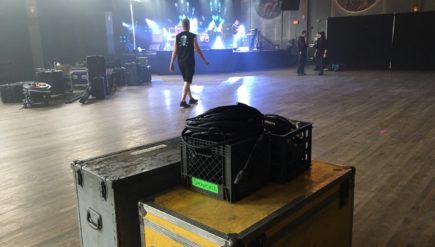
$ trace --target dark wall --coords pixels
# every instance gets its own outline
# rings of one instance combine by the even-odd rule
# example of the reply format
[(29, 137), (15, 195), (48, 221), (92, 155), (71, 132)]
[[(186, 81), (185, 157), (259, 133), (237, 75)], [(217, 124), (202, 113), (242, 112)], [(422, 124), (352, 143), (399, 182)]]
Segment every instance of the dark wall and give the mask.
[(62, 63), (73, 63), (85, 59), (86, 56), (95, 54), (107, 55), (107, 44), (105, 20), (105, 11), (112, 11), (111, 0), (58, 0), (56, 1), (38, 1), (38, 15), (40, 26), (45, 66), (51, 65), (53, 61), (59, 61)]
[(328, 51), (330, 63), (343, 64), (353, 68), (388, 69), (389, 65), (391, 53), (391, 48), (393, 21), (393, 15), (373, 15), (371, 16), (337, 17), (328, 18)]
[(329, 62), (335, 64), (343, 64), (350, 68), (379, 69), (408, 69), (431, 70), (435, 69), (435, 49), (433, 48), (435, 43), (435, 12), (419, 12), (415, 13), (401, 13), (393, 15), (356, 16), (344, 17), (334, 17), (328, 19), (328, 45)]
[(396, 14), (392, 59), (392, 69), (435, 69), (435, 50), (434, 46), (435, 42), (435, 12), (424, 12), (420, 13)]
[(6, 82), (22, 80), (29, 80), (33, 78), (33, 66), (28, 27), (26, 10), (24, 0), (2, 0), (0, 3), (0, 82)]
[(309, 38), (312, 39), (314, 38), (317, 32), (326, 31), (327, 21), (328, 17), (330, 16), (331, 8), (331, 2), (329, 1), (310, 1), (309, 8), (309, 14), (310, 16), (308, 26), (309, 24), (309, 28), (306, 30), (309, 30)]

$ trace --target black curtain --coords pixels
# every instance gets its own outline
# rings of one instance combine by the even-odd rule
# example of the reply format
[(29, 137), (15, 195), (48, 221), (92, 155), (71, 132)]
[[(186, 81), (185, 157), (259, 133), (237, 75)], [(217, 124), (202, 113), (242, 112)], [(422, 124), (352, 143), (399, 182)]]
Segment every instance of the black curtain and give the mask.
[(330, 64), (343, 64), (350, 68), (381, 69), (389, 69), (392, 42), (393, 20), (394, 16), (390, 13), (385, 15), (358, 16), (346, 17), (336, 17), (328, 18), (328, 55)]
[(59, 61), (63, 63), (74, 63), (83, 60), (89, 55), (107, 55), (107, 43), (105, 23), (105, 11), (112, 11), (111, 1), (107, 0), (91, 0), (87, 1), (67, 0), (59, 0), (57, 1), (37, 1), (38, 6), (38, 16), (40, 25), (42, 44), (44, 52), (45, 67), (50, 66), (53, 61)]
[(394, 39), (391, 59), (392, 69), (435, 69), (435, 12), (422, 12), (420, 13), (410, 13), (396, 14), (395, 24)]
[(2, 0), (0, 3), (0, 84), (24, 80), (30, 80), (34, 79), (33, 68), (33, 61), (31, 49), (25, 0)]

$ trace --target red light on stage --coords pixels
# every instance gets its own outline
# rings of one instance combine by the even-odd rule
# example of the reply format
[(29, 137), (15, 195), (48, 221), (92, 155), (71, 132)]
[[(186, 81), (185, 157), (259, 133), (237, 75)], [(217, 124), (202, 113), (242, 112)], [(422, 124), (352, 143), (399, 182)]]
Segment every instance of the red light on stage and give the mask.
[(295, 19), (294, 21), (293, 19), (293, 25), (298, 25), (299, 24), (299, 20)]

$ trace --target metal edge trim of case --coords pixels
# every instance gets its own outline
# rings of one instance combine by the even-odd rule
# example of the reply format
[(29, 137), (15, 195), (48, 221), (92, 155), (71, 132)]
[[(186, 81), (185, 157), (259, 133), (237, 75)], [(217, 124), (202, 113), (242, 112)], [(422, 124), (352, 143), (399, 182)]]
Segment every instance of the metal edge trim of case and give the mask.
[(145, 222), (144, 221), (144, 217), (146, 213), (146, 212), (143, 206), (143, 202), (139, 201), (137, 205), (138, 205), (138, 213), (140, 228), (140, 232), (141, 246), (144, 247), (145, 247), (145, 243), (144, 239), (145, 235), (144, 226)]
[(147, 202), (142, 204), (143, 210), (145, 211), (145, 215), (148, 212), (169, 222), (189, 231), (210, 241), (218, 245), (223, 246), (227, 245), (227, 238), (226, 240), (227, 235), (192, 220), (186, 217), (160, 207), (151, 202)]
[(80, 246), (84, 247), (82, 233), (82, 229), (80, 209), (80, 203), (78, 191), (78, 187), (81, 186), (77, 184), (77, 171), (81, 169), (80, 163), (78, 161), (74, 161), (71, 163), (71, 167), (73, 171), (73, 174), (75, 186), (75, 195), (77, 204), (76, 208), (78, 223), (78, 229), (80, 236)]
[(119, 151), (111, 152), (107, 154), (101, 155), (94, 157), (86, 159), (80, 160), (78, 160), (79, 163), (83, 163), (98, 159), (103, 158), (114, 155), (123, 153), (128, 152), (134, 151), (134, 150), (139, 148), (143, 149), (159, 144), (164, 144), (168, 146), (166, 148), (170, 146), (168, 145), (172, 143), (171, 142), (177, 139), (178, 139), (178, 137), (174, 137), (172, 138), (171, 138), (155, 142), (148, 144), (137, 146)]

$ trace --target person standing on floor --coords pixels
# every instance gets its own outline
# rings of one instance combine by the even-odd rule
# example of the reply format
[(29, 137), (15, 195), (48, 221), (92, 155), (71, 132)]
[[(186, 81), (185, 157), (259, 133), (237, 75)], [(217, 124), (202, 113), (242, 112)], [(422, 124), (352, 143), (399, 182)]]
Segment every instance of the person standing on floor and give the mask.
[[(178, 63), (184, 82), (180, 106), (184, 108), (189, 108), (191, 104), (195, 104), (199, 101), (193, 98), (191, 91), (190, 86), (192, 82), (195, 71), (195, 64), (194, 51), (196, 51), (201, 58), (205, 64), (209, 64), (208, 60), (204, 56), (198, 44), (196, 34), (190, 32), (190, 23), (188, 19), (182, 19), (182, 25), (183, 31), (176, 36), (176, 38), (172, 55), (169, 68), (172, 73), (174, 70), (174, 62), (176, 57), (178, 57)], [(189, 103), (186, 102), (187, 94), (189, 97)]]
[(318, 32), (317, 35), (317, 40), (315, 46), (316, 51), (315, 52), (315, 62), (319, 71), (319, 75), (323, 75), (324, 73), (324, 59), (326, 58), (327, 54), (327, 42), (325, 32)]
[(297, 41), (298, 49), (298, 60), (297, 75), (300, 76), (306, 75), (304, 71), (305, 71), (305, 65), (307, 58), (307, 49), (308, 47), (306, 37), (307, 39), (307, 32), (308, 31), (304, 30), (302, 31), (302, 35), (298, 37), (298, 43)]

